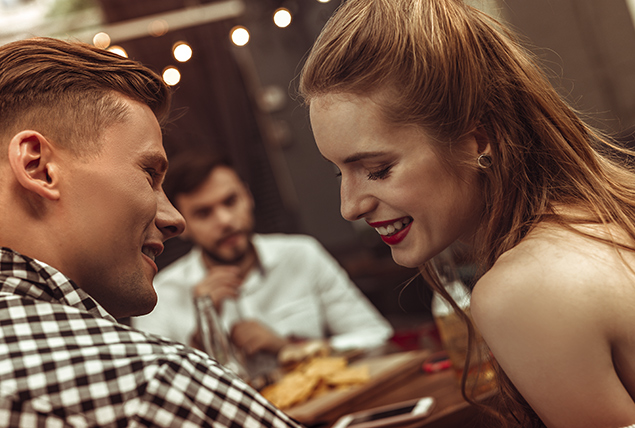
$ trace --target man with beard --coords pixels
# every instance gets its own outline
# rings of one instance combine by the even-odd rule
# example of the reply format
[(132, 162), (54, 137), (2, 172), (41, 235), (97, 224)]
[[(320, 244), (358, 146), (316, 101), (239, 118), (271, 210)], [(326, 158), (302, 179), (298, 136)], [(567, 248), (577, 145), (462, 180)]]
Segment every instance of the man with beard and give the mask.
[(272, 234), (254, 234), (254, 202), (250, 192), (228, 160), (217, 154), (207, 156), (197, 153), (193, 155), (183, 154), (170, 160), (170, 168), (164, 187), (168, 196), (186, 220), (186, 229), (183, 236), (194, 244), (194, 249), (158, 273), (154, 282), (159, 301), (154, 311), (148, 315), (132, 320), (138, 328), (196, 346), (198, 334), (193, 300), (195, 296), (210, 296), (235, 346), (251, 357), (275, 356), (287, 345), (309, 339), (327, 339), (330, 346), (337, 350), (375, 347), (383, 344), (392, 334), (392, 328), (352, 282), (345, 271), (314, 238), (304, 235)]

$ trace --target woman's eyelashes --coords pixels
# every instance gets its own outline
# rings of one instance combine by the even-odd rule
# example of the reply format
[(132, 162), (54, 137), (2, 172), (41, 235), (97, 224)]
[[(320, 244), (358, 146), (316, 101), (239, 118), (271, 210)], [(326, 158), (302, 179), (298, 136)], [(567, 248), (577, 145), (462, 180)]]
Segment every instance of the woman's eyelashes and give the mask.
[[(393, 165), (389, 166), (388, 166), (376, 171), (369, 171), (367, 175), (367, 179), (372, 180), (384, 179), (388, 177), (391, 169)], [(342, 172), (338, 170), (336, 170), (336, 174), (335, 174), (337, 178), (341, 178), (342, 176)]]
[(373, 180), (384, 179), (388, 177), (392, 166), (388, 166), (376, 171), (369, 171), (367, 177), (369, 180)]

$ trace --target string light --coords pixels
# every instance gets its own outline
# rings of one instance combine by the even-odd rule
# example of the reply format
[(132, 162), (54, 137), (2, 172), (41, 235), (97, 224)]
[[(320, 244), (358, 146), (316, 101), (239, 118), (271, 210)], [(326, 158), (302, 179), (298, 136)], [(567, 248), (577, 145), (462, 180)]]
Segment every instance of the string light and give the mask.
[(250, 35), (248, 31), (245, 27), (241, 26), (235, 26), (231, 31), (231, 39), (234, 44), (238, 46), (242, 46), (246, 45), (249, 41)]
[[(118, 54), (124, 57), (128, 57), (127, 52), (120, 46), (113, 46), (109, 47), (111, 40), (107, 33), (102, 32), (95, 35), (93, 39), (93, 44), (98, 47), (105, 49)], [(191, 59), (193, 52), (192, 48), (187, 42), (179, 41), (173, 45), (172, 50), (174, 58), (180, 62), (185, 62)], [(246, 27), (240, 25), (233, 28), (230, 32), (230, 38), (233, 43), (238, 46), (244, 46), (250, 41), (250, 34)], [(273, 15), (273, 21), (275, 25), (281, 28), (286, 28), (291, 24), (293, 17), (289, 9), (281, 7), (276, 9)], [(156, 19), (149, 24), (147, 30), (151, 36), (158, 37), (167, 33), (170, 29), (169, 24), (164, 20), (160, 19)], [(166, 84), (172, 86), (177, 85), (181, 79), (181, 73), (175, 66), (168, 66), (163, 70), (162, 77)], [(316, 0), (321, 3), (329, 3), (331, 0)]]
[(179, 71), (176, 67), (170, 66), (165, 68), (162, 74), (162, 77), (165, 83), (170, 86), (173, 86), (179, 83), (181, 78), (181, 75)]
[(168, 22), (162, 19), (156, 19), (151, 22), (148, 26), (147, 30), (150, 35), (154, 37), (159, 37), (166, 34), (169, 30), (169, 26)]
[(292, 16), (289, 10), (285, 8), (279, 8), (274, 12), (273, 19), (274, 22), (278, 27), (283, 28), (289, 26), (292, 20)]
[(122, 47), (117, 45), (112, 45), (114, 46), (110, 46), (107, 50), (111, 52), (115, 53), (123, 57), (127, 58), (128, 56), (126, 51)]
[(193, 51), (189, 44), (185, 42), (177, 42), (173, 47), (173, 54), (175, 59), (180, 62), (185, 62), (191, 59)]
[(111, 41), (110, 37), (107, 33), (103, 32), (98, 32), (93, 38), (93, 45), (101, 49), (105, 49), (110, 45)]

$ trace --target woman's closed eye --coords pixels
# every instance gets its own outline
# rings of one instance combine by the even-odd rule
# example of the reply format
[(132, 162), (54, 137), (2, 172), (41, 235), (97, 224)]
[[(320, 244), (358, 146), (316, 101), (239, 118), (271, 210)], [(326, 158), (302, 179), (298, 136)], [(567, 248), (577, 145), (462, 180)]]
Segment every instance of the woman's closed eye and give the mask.
[(388, 166), (376, 171), (369, 171), (367, 177), (369, 180), (373, 180), (384, 179), (388, 177), (390, 173), (392, 166)]
[[(367, 179), (372, 180), (384, 179), (388, 177), (389, 176), (392, 165), (391, 166), (383, 167), (382, 169), (374, 171), (369, 171), (367, 175)], [(336, 174), (335, 174), (337, 178), (341, 178), (342, 176), (342, 172), (338, 170), (337, 169)]]

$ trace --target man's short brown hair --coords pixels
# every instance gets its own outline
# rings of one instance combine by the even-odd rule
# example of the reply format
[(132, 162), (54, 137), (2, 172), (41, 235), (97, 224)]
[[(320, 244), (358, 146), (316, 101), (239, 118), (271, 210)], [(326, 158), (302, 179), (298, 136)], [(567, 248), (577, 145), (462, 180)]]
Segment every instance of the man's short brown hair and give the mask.
[(162, 126), (167, 121), (171, 97), (169, 89), (158, 75), (140, 63), (84, 43), (63, 41), (51, 38), (31, 38), (0, 46), (0, 150), (0, 159), (6, 156), (6, 144), (15, 133), (25, 129), (35, 130), (50, 139), (53, 143), (78, 155), (89, 155), (100, 151), (97, 143), (100, 131), (106, 126), (123, 118), (127, 114), (121, 95), (149, 106)]

